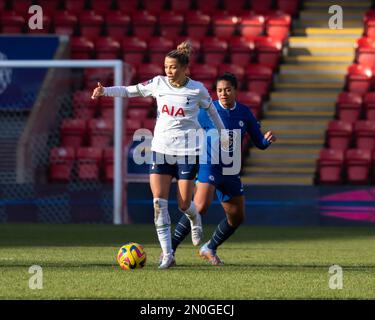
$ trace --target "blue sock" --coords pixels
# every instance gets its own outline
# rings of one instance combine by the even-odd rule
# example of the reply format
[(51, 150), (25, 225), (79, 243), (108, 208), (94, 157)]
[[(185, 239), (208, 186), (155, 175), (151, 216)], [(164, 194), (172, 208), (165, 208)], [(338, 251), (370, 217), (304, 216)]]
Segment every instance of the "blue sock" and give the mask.
[(233, 234), (237, 228), (232, 228), (234, 227), (230, 226), (226, 218), (220, 222), (207, 245), (209, 249), (216, 250), (218, 246), (219, 246)]
[(184, 240), (186, 236), (190, 233), (191, 229), (190, 220), (185, 216), (187, 215), (183, 214), (182, 215), (177, 225), (176, 225), (174, 233), (172, 239), (172, 250), (175, 251), (180, 243)]

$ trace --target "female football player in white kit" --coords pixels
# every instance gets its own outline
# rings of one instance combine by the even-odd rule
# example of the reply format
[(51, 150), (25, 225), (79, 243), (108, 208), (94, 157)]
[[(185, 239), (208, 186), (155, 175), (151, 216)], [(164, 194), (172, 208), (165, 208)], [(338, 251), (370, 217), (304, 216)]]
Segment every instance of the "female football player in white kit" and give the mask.
[[(175, 266), (175, 258), (172, 250), (170, 224), (170, 216), (168, 210), (168, 200), (171, 183), (174, 176), (177, 180), (177, 192), (178, 208), (190, 219), (192, 232), (192, 241), (195, 246), (200, 244), (202, 237), (202, 229), (201, 218), (192, 201), (195, 178), (199, 167), (198, 158), (199, 148), (195, 147), (187, 148), (186, 137), (192, 132), (201, 128), (198, 119), (199, 108), (205, 109), (218, 130), (225, 129), (220, 117), (207, 90), (202, 83), (190, 79), (186, 74), (192, 47), (190, 41), (185, 41), (166, 55), (164, 64), (166, 76), (159, 75), (146, 82), (131, 86), (102, 87), (98, 82), (98, 87), (94, 89), (92, 99), (102, 96), (123, 97), (153, 96), (157, 102), (157, 121), (155, 126), (151, 149), (153, 153), (153, 163), (150, 169), (150, 185), (153, 196), (154, 212), (154, 220), (163, 255), (159, 268), (164, 269)], [(177, 156), (179, 160), (173, 165), (164, 160), (169, 156)]]

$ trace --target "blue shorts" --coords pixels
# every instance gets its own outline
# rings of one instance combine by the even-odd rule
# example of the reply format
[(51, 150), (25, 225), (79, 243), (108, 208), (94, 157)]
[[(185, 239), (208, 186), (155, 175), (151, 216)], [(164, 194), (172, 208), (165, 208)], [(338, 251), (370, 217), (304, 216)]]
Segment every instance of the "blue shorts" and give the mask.
[(222, 168), (216, 169), (209, 165), (200, 165), (199, 170), (197, 181), (203, 183), (208, 183), (216, 187), (216, 194), (220, 202), (225, 202), (229, 201), (232, 197), (239, 196), (243, 196), (243, 185), (239, 175), (222, 175)]
[(159, 153), (153, 152), (152, 157), (153, 163), (150, 165), (150, 169), (149, 173), (170, 175), (178, 180), (193, 180), (196, 178), (199, 167), (199, 161), (198, 156), (174, 156), (176, 157), (169, 156)]

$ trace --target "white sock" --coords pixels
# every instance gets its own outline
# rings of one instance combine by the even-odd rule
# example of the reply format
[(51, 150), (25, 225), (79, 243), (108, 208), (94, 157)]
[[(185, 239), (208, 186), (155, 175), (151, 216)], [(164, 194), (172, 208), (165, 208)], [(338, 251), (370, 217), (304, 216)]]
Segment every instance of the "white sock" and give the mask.
[(182, 211), (187, 217), (189, 220), (194, 221), (196, 216), (199, 214), (197, 210), (193, 201), (192, 200), (190, 206), (186, 211)]
[(164, 255), (171, 254), (172, 252), (171, 233), (170, 222), (170, 218), (168, 210), (168, 200), (159, 198), (153, 198), (154, 208), (154, 215), (155, 213), (154, 220), (156, 229), (160, 245)]

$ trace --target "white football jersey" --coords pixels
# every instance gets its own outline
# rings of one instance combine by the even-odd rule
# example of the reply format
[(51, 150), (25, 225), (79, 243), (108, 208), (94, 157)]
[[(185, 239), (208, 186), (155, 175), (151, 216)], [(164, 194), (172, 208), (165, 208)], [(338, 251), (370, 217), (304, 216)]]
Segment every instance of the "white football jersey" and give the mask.
[(201, 127), (198, 121), (198, 116), (199, 108), (208, 109), (212, 100), (207, 90), (201, 82), (195, 81), (189, 78), (187, 83), (182, 87), (173, 87), (169, 82), (167, 76), (156, 76), (151, 80), (132, 86), (126, 87), (130, 97), (135, 96), (153, 96), (157, 102), (157, 121), (155, 127), (151, 150), (157, 152), (172, 155), (197, 155), (200, 146), (195, 143), (187, 142), (189, 135), (195, 137), (194, 132)]

